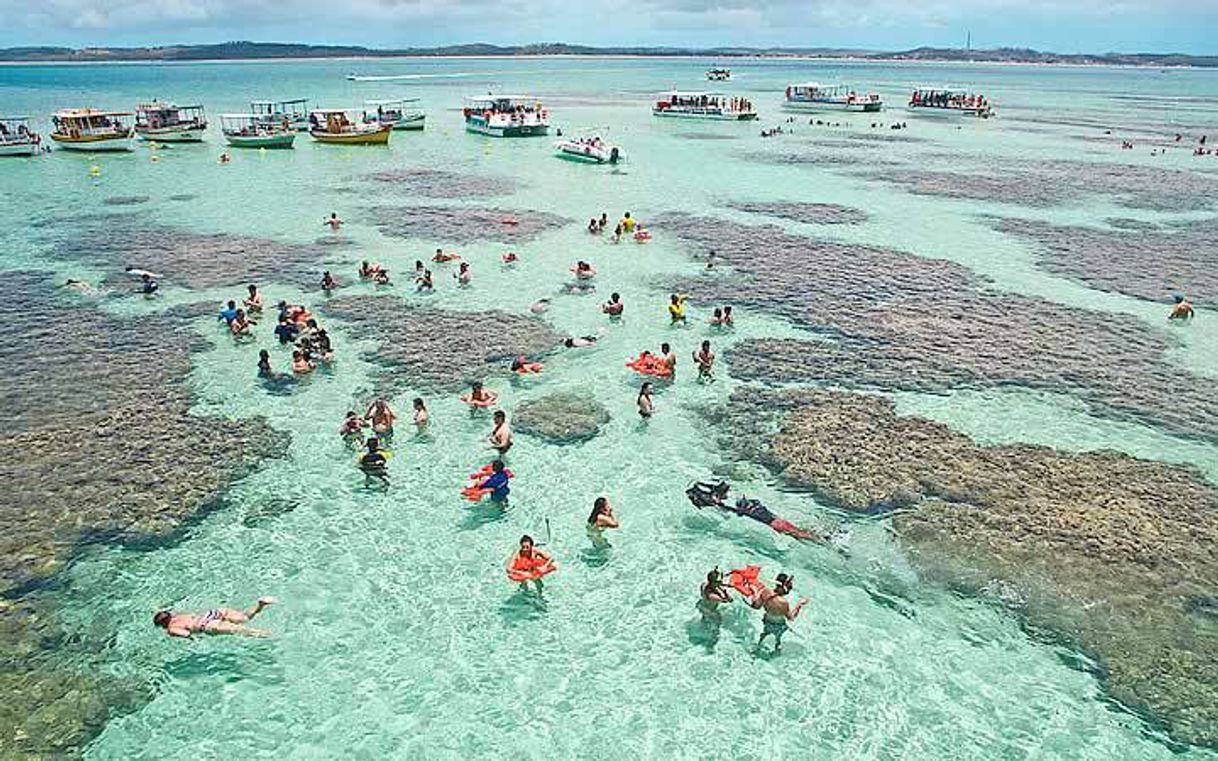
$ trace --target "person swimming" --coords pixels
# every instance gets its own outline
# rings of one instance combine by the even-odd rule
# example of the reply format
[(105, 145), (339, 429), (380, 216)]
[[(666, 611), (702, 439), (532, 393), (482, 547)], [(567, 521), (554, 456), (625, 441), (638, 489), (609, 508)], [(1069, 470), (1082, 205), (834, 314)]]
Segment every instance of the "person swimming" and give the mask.
[(724, 327), (733, 327), (733, 323), (732, 308), (729, 304), (722, 307), (722, 316), (721, 325)]
[(301, 329), (286, 316), (281, 316), (274, 332), (281, 345), (294, 343)]
[(369, 407), (364, 416), (366, 420), (370, 421), (374, 432), (381, 435), (391, 435), (393, 431), (396, 415), (385, 399), (378, 397)]
[(432, 262), (445, 263), (461, 259), (459, 254), (444, 252), (441, 248), (437, 248), (432, 258)]
[(325, 271), (322, 276), (321, 285), (322, 289), (328, 292), (339, 287), (338, 283), (332, 275), (330, 271)]
[(699, 379), (707, 381), (713, 380), (713, 367), (715, 360), (715, 356), (711, 349), (709, 340), (704, 340), (699, 351), (692, 353), (693, 361), (698, 365), (699, 375)]
[(551, 300), (547, 298), (542, 298), (535, 302), (530, 307), (530, 313), (539, 314), (548, 310)]
[(360, 457), (358, 462), (360, 469), (364, 472), (366, 481), (374, 479), (379, 481), (383, 484), (388, 486), (389, 480), (387, 469), (388, 456), (380, 447), (380, 440), (374, 436), (368, 438), (365, 444), (366, 450)]
[(722, 614), (718, 607), (723, 604), (729, 604), (732, 600), (730, 588), (723, 583), (723, 575), (717, 567), (707, 573), (705, 582), (701, 585), (699, 599), (696, 607), (702, 616), (704, 623), (717, 624), (721, 623)]
[(314, 371), (316, 366), (307, 350), (297, 350), (293, 352), (292, 370), (295, 375), (305, 375)]
[(1195, 315), (1194, 309), (1190, 302), (1186, 300), (1184, 296), (1177, 294), (1174, 298), (1174, 306), (1168, 318), (1170, 320), (1182, 320), (1187, 321), (1192, 319)]
[(361, 280), (373, 279), (378, 272), (382, 269), (380, 263), (371, 263), (366, 260), (362, 261), (358, 273)]
[(587, 261), (580, 260), (569, 270), (574, 274), (577, 279), (585, 280), (593, 278), (596, 274), (595, 268)]
[(417, 429), (420, 431), (424, 430), (429, 424), (429, 413), (422, 398), (416, 397), (413, 401), (413, 421)]
[(634, 231), (636, 224), (636, 220), (631, 215), (631, 211), (626, 211), (619, 223), (622, 232), (628, 234)]
[(754, 520), (768, 526), (776, 532), (790, 536), (796, 539), (824, 543), (829, 542), (829, 537), (823, 534), (799, 527), (788, 521), (775, 515), (759, 501), (742, 496), (734, 504), (727, 501), (731, 486), (723, 480), (713, 484), (697, 481), (686, 490), (687, 497), (694, 506), (699, 508), (712, 506), (731, 513)]
[(649, 381), (643, 383), (637, 396), (636, 403), (639, 415), (645, 420), (650, 418), (654, 413), (653, 390), (653, 384)]
[(616, 292), (611, 294), (609, 301), (602, 305), (601, 311), (613, 318), (617, 318), (622, 316), (624, 309), (624, 305), (621, 300), (620, 294)]
[(570, 348), (580, 348), (592, 346), (597, 342), (598, 337), (594, 335), (586, 335), (575, 337), (567, 337), (563, 342), (565, 347)]
[(141, 275), (142, 287), (142, 293), (147, 296), (152, 295), (158, 290), (160, 284), (149, 274), (145, 273)]
[(485, 389), (481, 381), (473, 381), (469, 392), (463, 394), (458, 398), (462, 401), (476, 407), (488, 407), (494, 404), (498, 398), (497, 392), (491, 390)]
[(270, 632), (245, 626), (247, 623), (277, 601), (272, 597), (264, 596), (258, 598), (255, 604), (245, 611), (221, 607), (210, 609), (201, 614), (175, 612), (170, 609), (163, 609), (155, 613), (153, 619), (154, 625), (165, 630), (166, 634), (172, 637), (191, 638), (194, 634), (227, 635), (237, 635), (256, 638), (270, 637)]
[(587, 521), (587, 531), (594, 544), (602, 545), (607, 544), (603, 534), (604, 530), (620, 528), (620, 523), (607, 497), (599, 496), (594, 501), (593, 507)]
[(677, 356), (668, 343), (664, 341), (660, 348), (660, 358), (668, 369), (670, 378), (675, 377), (675, 371), (677, 364)]
[(329, 226), (332, 232), (338, 232), (338, 231), (344, 223), (337, 215), (338, 214), (332, 212), (328, 219), (325, 220), (323, 224)]
[(534, 583), (536, 590), (540, 593), (543, 588), (542, 577), (557, 570), (557, 564), (549, 554), (535, 547), (532, 537), (528, 535), (523, 535), (520, 540), (519, 549), (514, 551), (509, 557), (505, 565), (508, 576), (512, 581), (518, 581), (525, 588), (530, 580)]
[(362, 436), (362, 431), (367, 425), (366, 421), (357, 414), (354, 410), (350, 410), (346, 414), (344, 421), (338, 430), (339, 435), (349, 442)]
[(490, 501), (498, 503), (505, 503), (510, 494), (509, 480), (511, 476), (502, 460), (497, 459), (491, 463), (491, 473), (474, 487), (479, 490), (490, 490)]
[(684, 324), (686, 320), (686, 298), (677, 294), (672, 294), (670, 298), (670, 302), (668, 306), (668, 311), (670, 318), (672, 324)]
[(460, 263), (458, 271), (454, 276), (460, 286), (467, 286), (471, 283), (472, 277), (472, 272), (469, 263), (464, 261)]
[(488, 438), (490, 445), (497, 450), (501, 456), (505, 455), (511, 448), (513, 444), (513, 436), (511, 428), (507, 422), (506, 413), (502, 410), (496, 410), (493, 414), (493, 429)]
[(259, 353), (259, 359), (257, 364), (258, 372), (258, 377), (266, 379), (272, 379), (278, 376), (272, 369), (270, 362), (270, 356), (268, 350), (262, 349)]
[(426, 291), (431, 292), (434, 288), (431, 270), (425, 269), (422, 275), (416, 279), (417, 289), (418, 292)]
[(328, 363), (332, 361), (334, 352), (331, 340), (326, 330), (319, 327), (313, 334), (313, 341), (320, 360)]
[(256, 284), (248, 284), (248, 295), (243, 301), (247, 314), (251, 315), (260, 314), (263, 310), (263, 297)]
[(219, 312), (218, 321), (224, 321), (226, 325), (230, 325), (236, 319), (238, 311), (235, 300), (229, 300), (226, 304)]
[(380, 286), (391, 285), (389, 273), (388, 269), (378, 269), (372, 276), (372, 280), (375, 285)]
[(227, 324), (233, 337), (249, 337), (252, 324), (246, 315), (245, 309), (237, 309), (234, 319)]
[(777, 655), (781, 650), (781, 640), (783, 635), (789, 628), (789, 623), (794, 621), (809, 601), (806, 597), (800, 599), (798, 603), (792, 608), (786, 598), (793, 589), (794, 577), (784, 573), (778, 573), (773, 589), (762, 589), (748, 604), (755, 609), (763, 610), (763, 630), (756, 647), (761, 647), (767, 637), (773, 636), (775, 641), (774, 651)]

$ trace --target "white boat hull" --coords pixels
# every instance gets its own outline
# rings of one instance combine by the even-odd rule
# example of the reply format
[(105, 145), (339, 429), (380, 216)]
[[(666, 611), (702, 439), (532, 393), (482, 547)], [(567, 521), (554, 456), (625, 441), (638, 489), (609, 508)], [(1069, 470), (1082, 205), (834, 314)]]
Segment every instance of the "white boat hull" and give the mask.
[(202, 142), (206, 129), (206, 125), (191, 125), (189, 126), (179, 126), (155, 128), (137, 128), (137, 133), (142, 140), (153, 141), (170, 143), (183, 142)]
[(422, 114), (415, 115), (407, 115), (395, 121), (393, 125), (393, 130), (424, 130), (426, 116)]
[(567, 142), (555, 143), (555, 152), (559, 157), (573, 160), (599, 164), (608, 163), (615, 163), (623, 158), (618, 146), (605, 146), (597, 147)]
[(661, 117), (725, 121), (744, 121), (755, 120), (758, 115), (754, 112), (729, 112), (701, 111), (695, 112), (670, 109), (653, 109), (653, 115)]
[(843, 111), (855, 113), (874, 113), (882, 110), (882, 102), (855, 102), (851, 103), (826, 101), (786, 101), (783, 106), (785, 110), (798, 112)]
[(973, 108), (953, 108), (918, 106), (911, 105), (906, 107), (909, 112), (927, 116), (957, 118), (962, 116), (973, 118), (988, 118), (993, 115), (992, 110), (987, 108), (983, 109)]
[(32, 142), (12, 142), (8, 143), (0, 143), (0, 156), (31, 156), (38, 152), (39, 148), (39, 144)]
[(548, 134), (549, 124), (521, 124), (501, 126), (473, 120), (467, 120), (466, 127), (468, 131), (495, 137), (519, 137), (544, 136)]

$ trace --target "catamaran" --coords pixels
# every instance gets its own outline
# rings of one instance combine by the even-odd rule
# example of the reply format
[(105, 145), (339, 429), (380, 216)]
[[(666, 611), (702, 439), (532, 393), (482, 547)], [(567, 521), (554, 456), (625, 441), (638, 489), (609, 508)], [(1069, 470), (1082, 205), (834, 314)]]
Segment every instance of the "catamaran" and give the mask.
[(267, 122), (258, 114), (222, 114), (220, 118), (223, 135), (228, 144), (237, 147), (278, 149), (283, 148), (292, 148), (297, 134), (294, 130), (284, 127), (282, 123)]
[(992, 103), (983, 95), (971, 93), (965, 90), (952, 88), (921, 88), (913, 91), (908, 105), (908, 109), (919, 111), (923, 113), (939, 115), (957, 113), (980, 118), (987, 118), (993, 115)]
[(364, 108), (364, 115), (365, 121), (391, 125), (393, 130), (424, 130), (426, 114), (421, 110), (406, 108), (407, 104), (417, 103), (419, 99), (395, 99), (393, 100), (379, 100), (365, 101)]
[(370, 123), (359, 120), (354, 117), (355, 112), (342, 109), (321, 109), (312, 111), (309, 117), (311, 124), (310, 134), (316, 142), (330, 144), (363, 145), (386, 145), (393, 129), (393, 124)]
[(622, 153), (619, 146), (605, 142), (598, 136), (584, 138), (580, 137), (560, 140), (553, 144), (558, 157), (599, 164), (604, 163), (616, 164), (622, 158)]
[(135, 118), (135, 131), (142, 139), (168, 143), (177, 142), (201, 142), (207, 127), (207, 122), (203, 107), (199, 105), (181, 106), (155, 101), (136, 105)]
[(731, 97), (723, 93), (670, 91), (659, 96), (652, 108), (653, 115), (657, 116), (737, 121), (757, 119), (757, 112), (753, 110), (751, 102), (743, 98)]
[(882, 107), (881, 95), (874, 93), (860, 93), (845, 84), (824, 84), (812, 82), (801, 84), (790, 84), (786, 87), (784, 107), (790, 110), (843, 110), (855, 112), (879, 112)]
[(264, 122), (277, 122), (297, 131), (309, 131), (310, 127), (308, 103), (307, 99), (294, 99), (283, 101), (255, 101), (251, 103), (251, 113), (258, 115)]
[(96, 110), (89, 108), (59, 110), (52, 118), (53, 130), (49, 136), (64, 149), (82, 151), (131, 151), (134, 129), (131, 125), (132, 113)]
[(31, 156), (40, 151), (41, 139), (40, 135), (29, 128), (29, 117), (0, 117), (0, 156)]
[(731, 79), (732, 74), (730, 69), (716, 67), (706, 71), (706, 78), (711, 81), (726, 81)]
[(467, 98), (463, 113), (467, 130), (497, 137), (545, 136), (549, 130), (549, 113), (537, 99), (520, 96), (489, 95)]

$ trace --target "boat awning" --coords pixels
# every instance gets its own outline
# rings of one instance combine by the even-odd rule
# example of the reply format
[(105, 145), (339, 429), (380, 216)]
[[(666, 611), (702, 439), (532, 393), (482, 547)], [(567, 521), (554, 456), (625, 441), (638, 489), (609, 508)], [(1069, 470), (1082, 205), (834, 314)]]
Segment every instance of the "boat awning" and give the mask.
[(419, 98), (408, 98), (406, 99), (371, 100), (364, 101), (364, 106), (388, 106), (418, 102)]
[(727, 97), (724, 93), (717, 92), (695, 91), (667, 91), (659, 94), (664, 96), (686, 98), (715, 97)]
[(132, 116), (132, 112), (107, 111), (88, 109), (66, 109), (55, 112), (55, 116), (62, 118), (78, 118), (101, 117), (119, 117)]

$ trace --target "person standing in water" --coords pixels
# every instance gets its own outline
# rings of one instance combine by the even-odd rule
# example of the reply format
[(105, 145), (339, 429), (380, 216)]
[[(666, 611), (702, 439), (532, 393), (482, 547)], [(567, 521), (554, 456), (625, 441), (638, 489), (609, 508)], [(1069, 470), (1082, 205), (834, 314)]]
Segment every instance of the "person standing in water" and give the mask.
[(593, 508), (587, 522), (587, 531), (594, 544), (600, 546), (608, 545), (603, 532), (607, 529), (619, 529), (620, 524), (607, 497), (601, 496), (595, 499)]
[(1187, 321), (1192, 319), (1195, 315), (1194, 309), (1190, 302), (1185, 299), (1183, 295), (1177, 295), (1174, 300), (1175, 304), (1169, 316), (1168, 320), (1182, 320)]
[(338, 231), (344, 223), (337, 215), (338, 214), (332, 212), (329, 218), (325, 220), (324, 224), (329, 226), (333, 233)]
[(699, 600), (697, 606), (705, 624), (721, 624), (722, 616), (719, 605), (731, 603), (730, 589), (723, 582), (722, 575), (717, 567), (707, 574), (705, 583), (701, 586)]
[(670, 303), (668, 307), (671, 322), (674, 326), (678, 324), (684, 325), (686, 321), (686, 314), (685, 297), (677, 294), (672, 294), (670, 298)]
[(243, 301), (247, 314), (253, 319), (263, 311), (263, 297), (256, 284), (248, 284), (248, 295)]
[(609, 301), (602, 305), (602, 312), (608, 315), (611, 319), (620, 318), (624, 310), (624, 305), (621, 300), (620, 294), (616, 292), (611, 294)]
[(677, 356), (669, 344), (666, 342), (661, 344), (660, 351), (661, 358), (669, 370), (670, 375), (669, 377), (675, 379), (675, 372), (677, 364)]
[(413, 401), (413, 422), (420, 433), (426, 429), (429, 423), (429, 413), (422, 398), (416, 397)]
[(376, 478), (384, 486), (389, 486), (389, 478), (387, 470), (388, 457), (386, 452), (380, 448), (380, 440), (374, 436), (368, 438), (366, 442), (366, 451), (359, 457), (359, 466), (365, 475), (365, 483)]
[(376, 399), (369, 407), (364, 417), (371, 422), (373, 430), (378, 434), (385, 435), (392, 435), (393, 430), (396, 419), (396, 415), (385, 399)]
[(763, 610), (763, 631), (757, 644), (760, 649), (767, 636), (773, 636), (775, 640), (774, 653), (781, 652), (781, 637), (789, 628), (789, 622), (794, 621), (808, 601), (807, 597), (803, 598), (792, 608), (786, 598), (792, 592), (794, 577), (781, 572), (776, 578), (775, 586), (771, 589), (762, 589), (749, 603), (752, 608)]
[(557, 564), (549, 554), (535, 547), (532, 537), (527, 534), (520, 538), (519, 548), (510, 555), (506, 563), (506, 570), (510, 580), (518, 581), (524, 588), (530, 580), (535, 584), (536, 589), (539, 593), (543, 590), (542, 577), (557, 570)]
[(636, 401), (638, 412), (641, 418), (647, 420), (654, 414), (653, 391), (653, 386), (651, 382), (644, 382), (641, 387)]
[(153, 618), (154, 625), (165, 630), (170, 637), (191, 638), (195, 633), (216, 634), (228, 634), (259, 638), (270, 636), (270, 632), (249, 627), (245, 625), (267, 607), (276, 602), (274, 598), (267, 596), (259, 597), (255, 604), (245, 611), (221, 607), (211, 609), (202, 614), (182, 613), (166, 609), (158, 611)]
[(703, 340), (700, 350), (693, 353), (693, 361), (697, 364), (699, 372), (699, 379), (705, 381), (710, 381), (714, 379), (712, 374), (715, 357), (708, 340)]
[(491, 446), (499, 452), (501, 456), (506, 454), (513, 444), (512, 435), (512, 431), (507, 422), (506, 413), (502, 410), (496, 410), (493, 414), (493, 420), (494, 426), (492, 431), (488, 438)]

